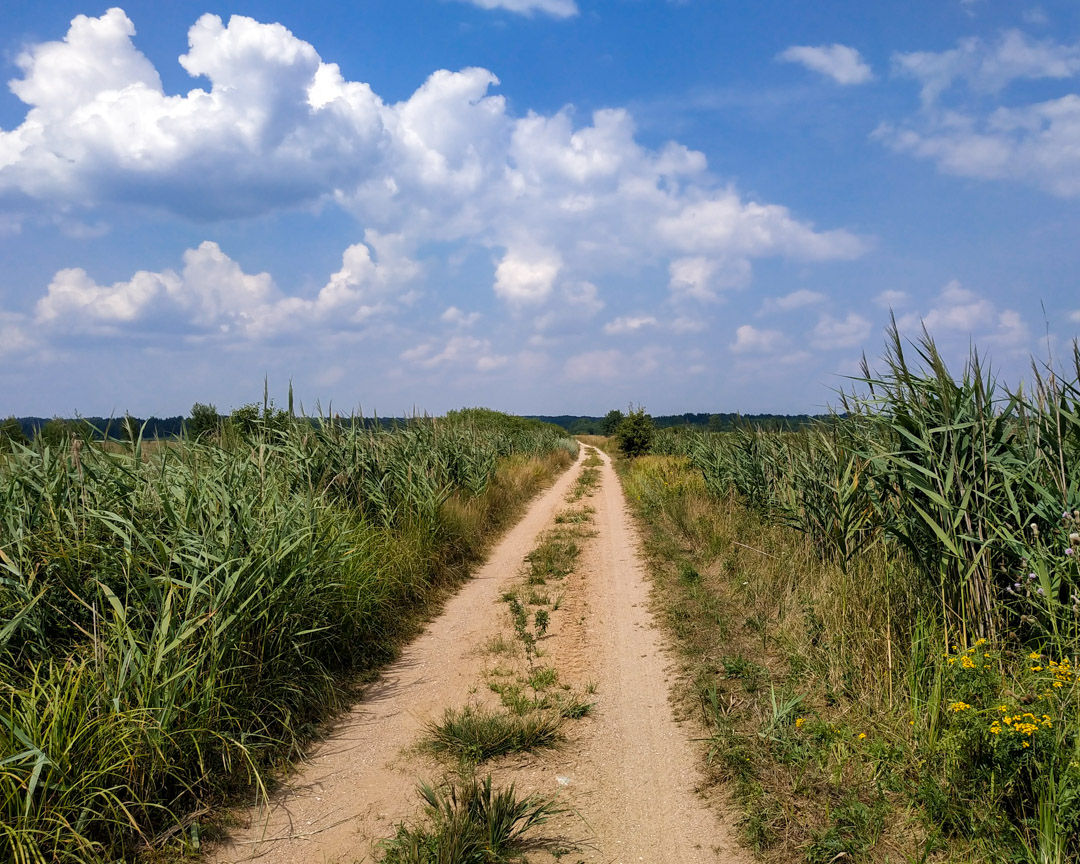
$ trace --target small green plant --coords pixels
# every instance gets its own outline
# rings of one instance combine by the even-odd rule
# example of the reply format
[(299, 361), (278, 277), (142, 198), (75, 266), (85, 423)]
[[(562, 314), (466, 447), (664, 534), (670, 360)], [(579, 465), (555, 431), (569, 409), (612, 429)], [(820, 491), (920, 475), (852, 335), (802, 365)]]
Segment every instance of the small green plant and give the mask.
[(536, 692), (542, 691), (554, 686), (558, 683), (558, 674), (556, 669), (552, 667), (542, 667), (533, 671), (529, 679), (529, 686)]
[(432, 723), (428, 729), (431, 746), (438, 752), (443, 752), (475, 762), (480, 762), (509, 753), (530, 751), (553, 746), (560, 740), (563, 717), (557, 712), (535, 710), (524, 713), (505, 713), (482, 707), (470, 705), (460, 709), (446, 709), (442, 722)]
[(538, 653), (537, 642), (537, 635), (529, 628), (529, 612), (515, 594), (510, 594), (506, 599), (510, 609), (514, 629), (518, 639), (524, 648), (530, 667)]
[(522, 860), (521, 850), (527, 834), (567, 810), (553, 799), (534, 795), (519, 797), (514, 786), (496, 789), (489, 774), (483, 781), (473, 778), (449, 781), (439, 786), (422, 784), (417, 788), (425, 807), (425, 820), (419, 824), (401, 824), (393, 838), (384, 842), (380, 863), (385, 864), (503, 864)]

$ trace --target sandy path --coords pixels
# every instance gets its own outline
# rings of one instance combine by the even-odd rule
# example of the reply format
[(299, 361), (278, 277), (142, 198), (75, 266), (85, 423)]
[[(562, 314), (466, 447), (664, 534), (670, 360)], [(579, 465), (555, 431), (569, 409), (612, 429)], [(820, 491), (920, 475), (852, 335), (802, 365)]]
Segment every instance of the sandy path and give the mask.
[(570, 801), (592, 830), (593, 836), (567, 860), (660, 864), (693, 864), (697, 862), (750, 862), (753, 856), (737, 847), (730, 822), (693, 790), (700, 787), (699, 754), (690, 739), (698, 730), (676, 724), (668, 699), (671, 665), (649, 609), (649, 588), (640, 551), (640, 542), (617, 476), (603, 453), (602, 486), (585, 503), (596, 509), (592, 526), (598, 533), (584, 551), (576, 578), (581, 589), (568, 597), (566, 626), (549, 652), (562, 677), (597, 683), (595, 709), (565, 749), (548, 757), (547, 771), (558, 770)]
[[(565, 839), (570, 861), (678, 864), (750, 862), (753, 856), (737, 847), (730, 821), (694, 791), (701, 785), (698, 751), (690, 739), (699, 730), (676, 723), (667, 696), (672, 665), (649, 609), (649, 588), (637, 533), (609, 458), (602, 454), (601, 485), (582, 504), (596, 509), (576, 572), (567, 579), (549, 637), (543, 640), (543, 663), (558, 668), (559, 680), (579, 687), (596, 684), (594, 712), (569, 726), (567, 742), (552, 752), (516, 756), (486, 767), (500, 783), (515, 782), (521, 791), (557, 795), (578, 814), (556, 820), (545, 833)], [(292, 779), (269, 807), (254, 812), (250, 826), (207, 857), (216, 864), (255, 860), (269, 864), (353, 863), (371, 855), (372, 841), (392, 835), (396, 823), (420, 811), (414, 789), (417, 779), (438, 780), (440, 769), (414, 750), (426, 722), (470, 701), (490, 701), (485, 675), (494, 660), (481, 650), (495, 634), (514, 639), (499, 594), (518, 582), (522, 563), (543, 529), (550, 527), (581, 467), (580, 461), (531, 507), (525, 518), (500, 542), (481, 571), (447, 605), (445, 610), (368, 691), (365, 698)], [(555, 861), (542, 851), (535, 861)]]
[(396, 824), (419, 809), (414, 787), (418, 779), (437, 779), (437, 775), (419, 776), (402, 751), (416, 744), (426, 723), (441, 716), (445, 707), (463, 704), (480, 681), (485, 661), (479, 650), (491, 636), (502, 631), (501, 606), (496, 606), (498, 595), (517, 575), (539, 532), (548, 526), (580, 470), (584, 456), (530, 507), (524, 518), (498, 543), (483, 566), (446, 605), (444, 610), (365, 693), (365, 697), (322, 742), (269, 803), (248, 813), (249, 826), (234, 831), (230, 841), (210, 850), (205, 860), (218, 864), (255, 860), (267, 864), (315, 864), (358, 861), (370, 853), (372, 840), (392, 835)]

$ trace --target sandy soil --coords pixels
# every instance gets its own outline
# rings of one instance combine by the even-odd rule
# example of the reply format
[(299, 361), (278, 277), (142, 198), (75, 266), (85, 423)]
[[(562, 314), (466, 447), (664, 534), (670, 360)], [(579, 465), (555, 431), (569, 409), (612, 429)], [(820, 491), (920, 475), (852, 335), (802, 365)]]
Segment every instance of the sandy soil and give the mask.
[[(491, 767), (499, 782), (515, 781), (521, 790), (558, 794), (575, 812), (547, 827), (574, 849), (564, 860), (599, 862), (741, 862), (753, 860), (736, 846), (721, 806), (711, 805), (694, 791), (700, 784), (697, 752), (690, 739), (696, 730), (676, 724), (668, 700), (668, 673), (674, 674), (648, 609), (648, 587), (637, 538), (617, 477), (605, 455), (600, 488), (582, 503), (594, 507), (593, 530), (575, 574), (569, 577), (548, 638), (543, 640), (544, 662), (557, 667), (561, 681), (581, 687), (596, 684), (595, 709), (586, 719), (572, 722), (567, 742), (546, 754), (516, 756)], [(219, 864), (256, 860), (269, 864), (370, 861), (373, 842), (392, 834), (398, 821), (417, 815), (416, 780), (439, 778), (440, 768), (415, 748), (428, 721), (440, 718), (444, 709), (487, 698), (485, 673), (494, 661), (483, 649), (494, 636), (508, 634), (508, 615), (498, 596), (519, 581), (523, 561), (542, 531), (549, 526), (581, 469), (581, 460), (531, 506), (523, 520), (495, 547), (487, 563), (379, 680), (266, 807), (252, 809), (230, 841), (211, 850), (207, 860)]]

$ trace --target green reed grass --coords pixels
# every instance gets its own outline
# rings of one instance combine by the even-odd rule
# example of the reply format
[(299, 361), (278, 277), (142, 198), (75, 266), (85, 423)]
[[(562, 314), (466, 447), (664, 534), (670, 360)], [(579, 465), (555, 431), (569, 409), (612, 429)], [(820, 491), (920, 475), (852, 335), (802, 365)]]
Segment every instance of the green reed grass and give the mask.
[[(1080, 355), (1074, 345), (1067, 369), (1035, 367), (1028, 387), (1005, 388), (975, 349), (959, 373), (949, 369), (929, 336), (904, 344), (894, 328), (876, 372), (867, 365), (842, 402), (844, 413), (799, 433), (743, 429), (715, 435), (659, 433), (653, 451), (668, 454), (623, 467), (631, 500), (648, 525), (661, 573), (695, 572), (695, 580), (663, 575), (668, 625), (694, 662), (695, 698), (713, 729), (711, 754), (745, 806), (747, 835), (769, 858), (830, 860), (840, 855), (868, 860), (929, 860), (935, 853), (963, 860), (1070, 860), (1080, 854), (1080, 760), (1080, 691), (1075, 674), (1080, 648)], [(746, 687), (743, 677), (730, 682), (716, 644), (736, 644), (764, 670), (768, 686)], [(798, 724), (777, 724), (773, 692), (804, 699)]]
[(57, 446), (18, 447), (0, 457), (0, 857), (17, 861), (106, 861), (158, 843), (230, 791), (257, 786), (268, 767), (299, 752), (320, 722), (354, 695), (351, 676), (388, 660), (411, 631), (423, 604), (463, 575), (493, 529), (504, 523), (556, 464), (566, 465), (573, 447), (551, 428), (474, 410), (443, 420), (419, 420), (393, 432), (370, 430), (360, 423), (290, 421), (244, 431), (228, 427), (214, 442), (181, 442), (146, 449), (137, 435), (123, 448), (94, 446), (76, 439)]

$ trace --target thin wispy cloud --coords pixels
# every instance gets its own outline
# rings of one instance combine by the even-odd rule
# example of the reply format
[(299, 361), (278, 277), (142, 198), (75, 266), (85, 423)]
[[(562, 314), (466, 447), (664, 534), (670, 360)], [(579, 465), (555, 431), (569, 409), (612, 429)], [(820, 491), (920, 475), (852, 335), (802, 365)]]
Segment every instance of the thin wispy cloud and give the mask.
[(529, 16), (539, 13), (558, 18), (566, 18), (578, 15), (579, 11), (575, 0), (461, 0), (485, 10), (502, 10)]

